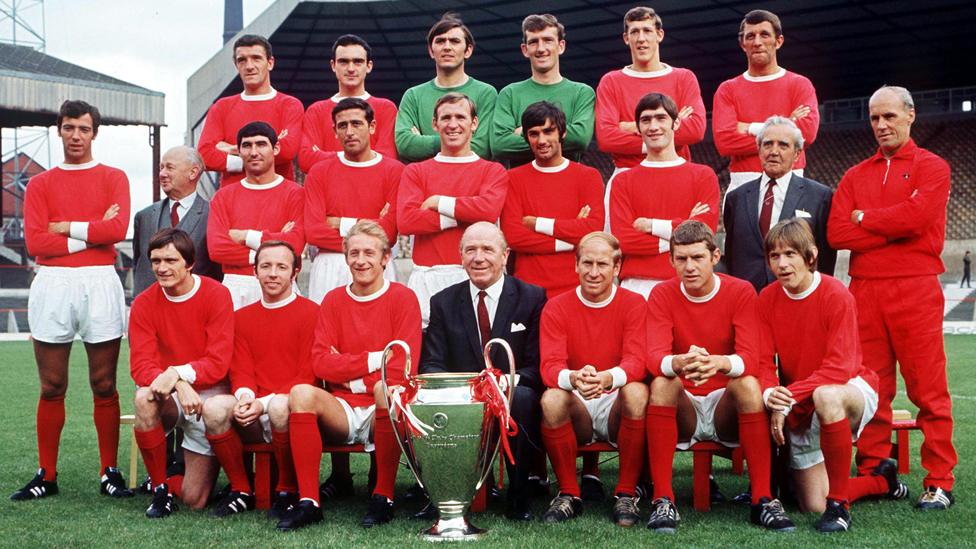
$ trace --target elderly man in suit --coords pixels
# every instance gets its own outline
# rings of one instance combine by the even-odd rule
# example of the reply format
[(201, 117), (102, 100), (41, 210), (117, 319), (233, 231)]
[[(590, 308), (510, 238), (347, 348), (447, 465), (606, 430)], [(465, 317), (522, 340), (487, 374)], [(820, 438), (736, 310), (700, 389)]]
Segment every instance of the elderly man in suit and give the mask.
[(763, 173), (760, 178), (747, 183), (727, 194), (723, 219), (726, 231), (725, 250), (725, 263), (730, 275), (749, 281), (759, 291), (777, 278), (769, 269), (764, 253), (763, 243), (765, 235), (775, 223), (793, 218), (803, 218), (810, 224), (819, 252), (818, 271), (833, 276), (837, 252), (829, 246), (827, 239), (827, 222), (830, 211), (832, 192), (827, 186), (795, 174), (792, 169), (804, 145), (803, 135), (793, 120), (779, 116), (772, 116), (766, 120), (756, 138)]
[[(492, 338), (502, 338), (512, 347), (517, 375), (511, 406), (512, 416), (518, 425), (518, 433), (513, 442), (514, 466), (508, 464), (510, 479), (506, 516), (514, 520), (532, 520), (527, 493), (528, 477), (536, 452), (541, 450), (539, 430), (541, 415), (540, 401), (542, 385), (539, 369), (539, 323), (546, 296), (544, 289), (504, 275), (510, 249), (500, 229), (488, 222), (477, 222), (465, 229), (460, 244), (462, 265), (469, 279), (449, 287), (434, 295), (431, 300), (430, 322), (423, 341), (420, 372), (477, 372), (484, 368), (483, 347)], [(510, 368), (502, 350), (495, 347), (491, 356), (495, 366), (506, 373)]]
[(196, 248), (196, 257), (193, 267), (194, 274), (210, 277), (220, 281), (222, 277), (220, 267), (209, 259), (206, 242), (206, 230), (210, 203), (196, 192), (198, 181), (204, 170), (203, 160), (195, 149), (185, 146), (177, 146), (168, 150), (161, 159), (159, 181), (166, 198), (152, 204), (136, 214), (134, 220), (133, 245), (134, 271), (133, 298), (155, 282), (149, 259), (145, 255), (150, 238), (160, 229), (172, 227), (178, 228), (189, 234)]

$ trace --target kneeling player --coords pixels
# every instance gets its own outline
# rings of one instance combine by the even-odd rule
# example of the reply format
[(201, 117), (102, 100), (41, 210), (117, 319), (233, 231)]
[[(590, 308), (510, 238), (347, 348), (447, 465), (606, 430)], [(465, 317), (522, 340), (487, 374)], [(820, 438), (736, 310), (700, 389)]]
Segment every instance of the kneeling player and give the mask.
[(131, 374), (138, 388), (135, 397), (135, 437), (143, 457), (153, 490), (153, 500), (146, 512), (148, 518), (162, 518), (175, 511), (174, 494), (166, 483), (166, 433), (179, 425), (184, 432), (185, 472), (180, 497), (189, 507), (198, 509), (205, 506), (218, 471), (201, 417), (204, 404), (211, 396), (228, 394), (227, 372), (233, 349), (234, 326), (233, 307), (229, 289), (212, 279), (191, 274), (195, 251), (193, 240), (184, 231), (168, 228), (157, 232), (149, 242), (148, 254), (156, 282), (137, 297), (131, 306), (129, 334)]
[(291, 456), (288, 428), (288, 394), (295, 383), (314, 383), (310, 360), (311, 347), (318, 307), (314, 302), (296, 294), (292, 287), (301, 267), (301, 258), (288, 242), (271, 240), (261, 243), (256, 252), (254, 269), (263, 294), (260, 301), (235, 312), (235, 348), (229, 376), (234, 394), (211, 397), (204, 406), (203, 415), (208, 439), (230, 482), (231, 492), (215, 506), (212, 515), (220, 517), (253, 509), (256, 502), (243, 460), (243, 442), (273, 444), (278, 473), (275, 501), (268, 515), (280, 521), (297, 502), (297, 486)]
[(649, 390), (642, 381), (646, 374), (644, 363), (646, 307), (640, 294), (614, 286), (613, 280), (620, 273), (621, 255), (618, 240), (608, 233), (594, 232), (582, 238), (577, 248), (576, 271), (581, 282), (574, 292), (565, 292), (548, 302), (542, 313), (540, 333), (541, 373), (548, 388), (542, 398), (542, 436), (559, 484), (559, 494), (553, 499), (542, 520), (551, 523), (565, 521), (581, 514), (583, 509), (576, 474), (577, 445), (599, 440), (617, 443), (620, 454), (620, 472), (612, 518), (619, 526), (632, 526), (640, 519), (635, 488), (644, 462), (644, 416)]
[[(420, 355), (421, 323), (419, 304), (415, 295), (403, 285), (386, 280), (382, 274), (390, 258), (389, 245), (385, 231), (376, 222), (364, 220), (354, 224), (345, 237), (344, 252), (353, 280), (350, 285), (337, 288), (326, 294), (319, 310), (312, 351), (313, 374), (328, 384), (328, 390), (309, 384), (295, 385), (289, 396), (291, 445), (301, 500), (293, 511), (277, 524), (278, 530), (289, 531), (321, 521), (318, 481), (323, 439), (334, 444), (375, 444), (377, 468), (376, 485), (362, 526), (369, 527), (387, 522), (392, 519), (394, 486), (400, 451), (388, 412), (384, 407), (380, 368), (383, 348), (392, 340), (404, 340), (408, 345), (415, 360)], [(404, 360), (399, 354), (387, 365), (391, 383), (401, 383), (404, 376)]]
[(852, 432), (855, 439), (874, 415), (878, 405), (878, 379), (875, 372), (864, 366), (858, 332), (855, 301), (845, 286), (833, 277), (816, 272), (817, 250), (809, 224), (799, 218), (778, 223), (768, 232), (765, 243), (769, 266), (778, 279), (762, 291), (759, 298), (761, 323), (769, 336), (763, 341), (771, 345), (763, 349), (764, 371), (775, 372), (772, 360), (774, 352), (779, 358), (781, 384), (764, 390), (766, 407), (772, 412), (771, 431), (776, 444), (790, 444), (792, 474), (801, 508), (806, 511), (823, 512), (815, 527), (822, 532), (847, 531), (851, 524), (849, 503), (869, 495), (888, 496), (894, 499), (908, 497), (908, 488), (898, 480), (895, 462), (884, 459), (871, 475), (849, 479), (852, 453)]
[(778, 500), (772, 499), (770, 487), (770, 443), (767, 417), (757, 376), (760, 339), (755, 292), (750, 283), (713, 272), (720, 257), (712, 231), (702, 222), (691, 220), (680, 224), (670, 236), (670, 257), (678, 276), (653, 288), (648, 301), (647, 333), (649, 353), (648, 367), (654, 375), (647, 414), (647, 436), (654, 493), (653, 511), (647, 527), (662, 533), (673, 533), (680, 519), (674, 503), (672, 471), (675, 448), (687, 449), (697, 442), (709, 440), (728, 446), (742, 445), (752, 487), (752, 522), (771, 530), (790, 531), (795, 528)]

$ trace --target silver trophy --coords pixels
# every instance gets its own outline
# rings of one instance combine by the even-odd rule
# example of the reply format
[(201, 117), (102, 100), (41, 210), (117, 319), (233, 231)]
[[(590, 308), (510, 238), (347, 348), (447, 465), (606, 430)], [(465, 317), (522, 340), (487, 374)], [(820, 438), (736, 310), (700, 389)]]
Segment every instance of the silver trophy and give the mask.
[[(465, 516), (474, 496), (484, 483), (499, 448), (501, 435), (495, 415), (486, 411), (488, 407), (475, 388), (475, 383), (490, 383), (502, 394), (493, 376), (474, 373), (438, 373), (410, 375), (410, 350), (404, 342), (397, 340), (387, 345), (380, 365), (386, 402), (406, 463), (439, 512), (439, 519), (433, 526), (421, 532), (421, 538), (430, 541), (474, 540), (481, 538), (487, 531), (471, 525)], [(391, 393), (387, 379), (387, 361), (396, 345), (406, 353), (405, 367), (406, 391)], [(489, 341), (484, 348), (485, 369), (493, 368), (488, 352), (495, 343), (501, 345), (507, 353), (510, 368), (506, 397), (503, 401), (506, 417), (515, 384), (515, 365), (512, 351), (506, 341), (496, 338)]]

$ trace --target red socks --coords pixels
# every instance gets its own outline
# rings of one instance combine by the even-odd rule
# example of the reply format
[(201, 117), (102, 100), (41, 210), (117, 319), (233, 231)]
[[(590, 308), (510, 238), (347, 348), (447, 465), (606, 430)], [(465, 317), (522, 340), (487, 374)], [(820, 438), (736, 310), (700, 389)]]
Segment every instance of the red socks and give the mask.
[(636, 492), (636, 485), (641, 473), (645, 459), (645, 418), (633, 419), (621, 415), (618, 436), (619, 464), (619, 478), (615, 493), (630, 496), (634, 496)]
[(382, 495), (392, 501), (394, 497), (394, 491), (397, 469), (401, 452), (400, 447), (396, 439), (397, 435), (391, 422), (388, 410), (377, 407), (375, 411), (374, 424), (374, 435), (376, 466), (376, 482), (373, 494)]
[(65, 421), (65, 414), (64, 395), (56, 397), (39, 399), (37, 410), (37, 435), (39, 467), (45, 468), (45, 481), (55, 481), (60, 437)]
[(848, 502), (851, 460), (852, 456), (852, 448), (850, 423), (846, 418), (829, 424), (821, 424), (820, 437), (820, 444), (824, 459), (824, 463), (828, 479), (829, 490), (826, 498), (841, 502)]
[(314, 501), (317, 506), (319, 503), (319, 475), (322, 452), (322, 443), (316, 413), (294, 412), (289, 415), (289, 434), (293, 459), (298, 485), (300, 498)]
[(243, 459), (243, 443), (233, 427), (221, 434), (215, 435), (207, 434), (206, 436), (210, 443), (213, 451), (230, 482), (231, 490), (248, 494), (252, 492), (251, 486), (245, 470)]
[(159, 424), (156, 427), (147, 431), (143, 431), (135, 430), (134, 432), (137, 444), (140, 449), (153, 489), (166, 481), (166, 470), (167, 466), (166, 449), (166, 438), (165, 433)]
[(116, 393), (109, 397), (94, 397), (93, 419), (97, 435), (100, 458), (100, 475), (108, 467), (116, 467), (119, 442), (120, 414), (120, 408), (118, 394)]
[(672, 486), (673, 460), (678, 437), (678, 432), (676, 420), (676, 407), (649, 405), (646, 414), (646, 436), (649, 455), (649, 463), (653, 485), (653, 499), (668, 497), (672, 502), (675, 500)]
[[(847, 499), (848, 503), (853, 503), (863, 498), (871, 496), (882, 496), (887, 494), (889, 487), (885, 478), (882, 476), (869, 475), (850, 478), (848, 484)], [(835, 492), (831, 486), (830, 493)]]
[(291, 450), (289, 432), (280, 432), (272, 430), (272, 444), (277, 465), (278, 475), (278, 480), (276, 486), (276, 492), (288, 492), (292, 493), (297, 492), (297, 483)]
[(543, 425), (541, 429), (543, 441), (559, 485), (559, 493), (580, 497), (580, 489), (576, 474), (577, 443), (575, 433), (571, 423), (567, 422), (555, 428), (550, 428)]
[(772, 499), (770, 483), (771, 467), (771, 447), (768, 416), (764, 410), (760, 412), (744, 413), (738, 413), (739, 433), (739, 441), (744, 453), (751, 484), (752, 498), (752, 504), (757, 505), (762, 497), (766, 497)]

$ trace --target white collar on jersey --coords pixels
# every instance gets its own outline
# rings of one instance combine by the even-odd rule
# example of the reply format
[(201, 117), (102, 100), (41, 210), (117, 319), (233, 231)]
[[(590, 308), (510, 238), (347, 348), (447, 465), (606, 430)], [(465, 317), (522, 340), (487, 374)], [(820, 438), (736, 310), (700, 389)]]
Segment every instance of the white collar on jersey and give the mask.
[(472, 152), (469, 155), (456, 157), (457, 156), (448, 156), (441, 153), (437, 153), (434, 158), (435, 161), (446, 163), (472, 163), (477, 161), (481, 158), (476, 153)]
[(812, 294), (820, 285), (822, 278), (820, 272), (814, 270), (813, 279), (810, 286), (805, 290), (797, 294), (792, 294), (783, 286), (783, 290), (790, 299), (797, 300), (803, 300)]
[(664, 76), (672, 72), (673, 68), (669, 65), (663, 64), (664, 68), (660, 70), (644, 72), (635, 70), (629, 65), (623, 68), (622, 71), (625, 75), (637, 78), (654, 78)]
[(191, 274), (194, 284), (191, 290), (185, 294), (178, 296), (171, 296), (161, 288), (166, 299), (174, 303), (179, 303), (187, 301), (195, 295), (199, 289), (202, 283), (200, 277), (195, 274)]
[(289, 296), (277, 302), (271, 303), (265, 301), (262, 294), (261, 302), (262, 306), (266, 309), (277, 309), (285, 307), (297, 299), (297, 294), (292, 290)]
[(534, 169), (542, 173), (556, 173), (560, 172), (564, 170), (569, 167), (570, 162), (568, 158), (564, 158), (562, 163), (560, 165), (552, 167), (543, 167), (538, 165), (538, 164), (534, 159), (531, 163)]
[(611, 294), (607, 299), (601, 302), (593, 302), (584, 298), (582, 294), (581, 286), (577, 286), (576, 290), (576, 294), (579, 300), (587, 307), (597, 309), (607, 307), (613, 300), (617, 292), (617, 287), (614, 283), (611, 287)]
[(704, 296), (698, 297), (690, 295), (685, 288), (683, 283), (680, 284), (680, 288), (683, 295), (692, 303), (704, 303), (710, 301), (719, 292), (721, 284), (721, 279), (717, 274), (713, 274), (714, 283), (715, 282), (713, 290), (708, 294)]
[(330, 100), (336, 103), (344, 99), (354, 98), (366, 101), (372, 96), (367, 92), (362, 95), (356, 96), (342, 96), (338, 93), (331, 97)]
[(269, 190), (277, 186), (282, 183), (284, 179), (282, 175), (277, 175), (277, 177), (271, 182), (267, 184), (256, 184), (248, 182), (246, 179), (241, 179), (240, 184), (245, 188), (251, 190), (255, 190), (260, 191), (265, 190)]
[(246, 95), (244, 91), (239, 95), (243, 101), (261, 101), (270, 100), (274, 98), (277, 94), (277, 90), (271, 87), (271, 91), (265, 94), (250, 95)]
[(372, 294), (365, 296), (356, 296), (351, 290), (352, 283), (346, 286), (345, 287), (347, 295), (356, 302), (369, 302), (377, 299), (386, 293), (390, 286), (390, 281), (384, 278), (382, 288)]
[(652, 168), (663, 168), (676, 167), (682, 165), (687, 161), (683, 158), (679, 156), (677, 159), (666, 161), (650, 161), (646, 159), (642, 160), (640, 163), (641, 166)]
[(778, 71), (770, 75), (758, 76), (751, 76), (747, 71), (743, 73), (743, 77), (748, 81), (753, 82), (766, 82), (778, 79), (786, 75), (786, 68), (779, 67), (781, 68)]
[(59, 166), (60, 169), (68, 171), (76, 171), (88, 169), (92, 168), (99, 165), (99, 161), (93, 159), (88, 162), (80, 164), (73, 164), (61, 163)]
[(343, 151), (339, 151), (337, 154), (339, 161), (344, 165), (356, 168), (365, 168), (377, 165), (382, 161), (383, 157), (379, 152), (373, 150), (374, 156), (372, 159), (362, 162), (355, 162), (347, 159)]

